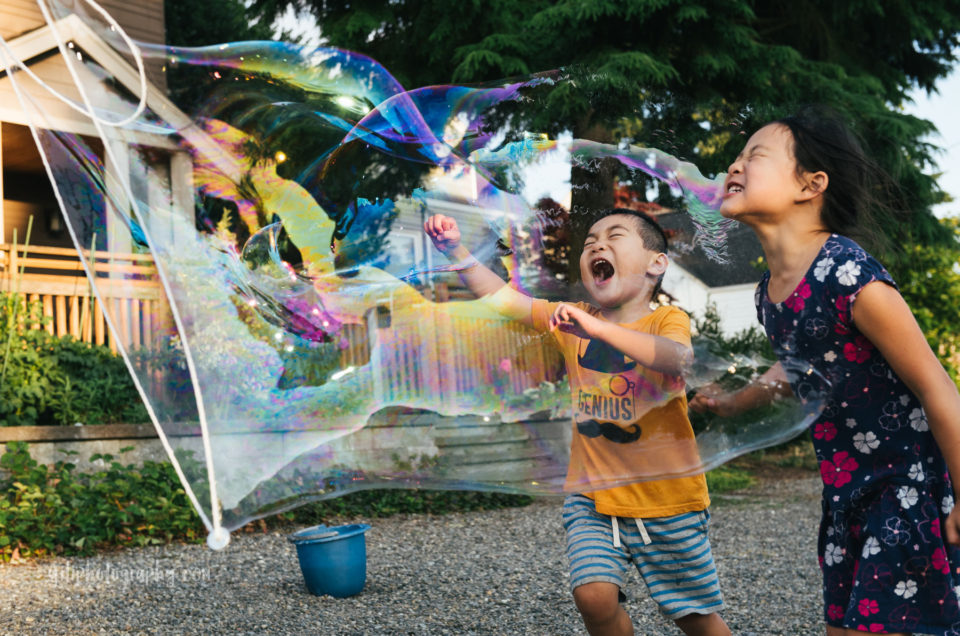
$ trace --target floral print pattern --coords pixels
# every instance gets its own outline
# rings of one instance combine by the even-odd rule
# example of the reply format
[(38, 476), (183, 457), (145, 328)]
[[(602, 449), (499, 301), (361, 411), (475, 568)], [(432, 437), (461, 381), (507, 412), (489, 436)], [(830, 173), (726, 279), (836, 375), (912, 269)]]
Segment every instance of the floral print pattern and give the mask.
[(783, 303), (788, 307), (795, 312), (799, 312), (803, 310), (805, 306), (805, 300), (811, 296), (811, 286), (804, 280), (803, 280), (789, 298)]
[(858, 468), (859, 464), (845, 451), (834, 453), (833, 461), (825, 460), (820, 463), (822, 477), (825, 484), (833, 485), (838, 488), (843, 486), (851, 481), (852, 477), (852, 472)]
[[(824, 485), (823, 510), (818, 551), (824, 579), (825, 620), (830, 625), (872, 633), (909, 632), (960, 635), (960, 549), (945, 543), (940, 526), (955, 504), (946, 466), (918, 400), (894, 373), (880, 351), (856, 327), (852, 315), (858, 293), (875, 280), (895, 286), (885, 269), (852, 240), (834, 234), (827, 240), (802, 281), (783, 303), (772, 303), (767, 293), (769, 274), (764, 275), (755, 295), (760, 320), (784, 368), (812, 367), (830, 383), (822, 387), (827, 396), (821, 416), (810, 427)], [(793, 390), (800, 396), (811, 391), (798, 379)]]
[(814, 436), (819, 439), (824, 439), (828, 441), (832, 440), (837, 435), (836, 426), (831, 422), (818, 422), (814, 428)]
[(917, 591), (917, 583), (914, 581), (909, 579), (907, 580), (898, 582), (894, 590), (895, 594), (904, 598), (904, 599), (908, 599), (915, 595)]
[(836, 276), (842, 286), (851, 286), (857, 284), (857, 279), (861, 272), (860, 266), (852, 261), (848, 261), (836, 269)]
[(880, 442), (876, 435), (873, 431), (868, 431), (864, 432), (860, 431), (853, 436), (853, 442), (856, 449), (861, 453), (868, 454), (879, 447)]

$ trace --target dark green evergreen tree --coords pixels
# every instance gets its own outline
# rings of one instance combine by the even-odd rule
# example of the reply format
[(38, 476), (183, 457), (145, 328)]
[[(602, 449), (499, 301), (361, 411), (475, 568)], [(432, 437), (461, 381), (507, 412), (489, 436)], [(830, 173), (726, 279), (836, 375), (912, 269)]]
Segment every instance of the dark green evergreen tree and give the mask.
[(960, 310), (941, 300), (950, 296), (949, 272), (929, 277), (929, 263), (954, 264), (960, 255), (955, 227), (936, 220), (929, 207), (945, 198), (932, 177), (938, 149), (927, 141), (933, 124), (904, 112), (903, 105), (914, 88), (932, 91), (955, 63), (960, 33), (960, 0), (918, 0), (912, 3), (872, 0), (522, 0), (253, 0), (250, 10), (266, 23), (290, 7), (314, 14), (327, 44), (362, 52), (382, 62), (407, 88), (446, 83), (481, 83), (561, 68), (571, 78), (538, 102), (530, 117), (531, 129), (546, 133), (568, 127), (579, 137), (603, 141), (626, 137), (694, 161), (706, 174), (724, 171), (741, 147), (746, 133), (807, 103), (830, 106), (847, 119), (864, 140), (868, 152), (901, 188), (905, 218), (881, 221), (878, 232), (892, 238), (880, 254), (898, 279), (941, 359), (956, 366), (958, 345), (943, 326), (960, 324)]
[[(229, 42), (252, 40), (269, 40), (275, 37), (269, 21), (257, 21), (255, 15), (246, 8), (242, 0), (164, 0), (164, 13), (166, 45), (178, 47), (200, 47)], [(193, 112), (210, 97), (209, 70), (180, 64), (167, 66), (167, 86), (171, 96), (181, 109), (188, 112)]]
[[(559, 68), (568, 68), (577, 80), (550, 95), (548, 115), (556, 125), (575, 129), (579, 136), (603, 141), (625, 135), (693, 160), (706, 172), (723, 171), (743, 142), (737, 130), (752, 130), (766, 120), (810, 102), (829, 105), (850, 119), (868, 143), (870, 152), (904, 189), (914, 213), (911, 229), (917, 241), (948, 238), (928, 211), (943, 195), (924, 171), (931, 168), (935, 149), (924, 140), (932, 124), (901, 112), (901, 106), (914, 86), (931, 91), (953, 64), (960, 31), (960, 0), (925, 0), (914, 2), (803, 0), (523, 0), (254, 0), (251, 10), (267, 22), (290, 6), (314, 14), (328, 44), (360, 51), (381, 61), (407, 88), (439, 83), (479, 83)], [(637, 115), (645, 103), (655, 111)]]
[(164, 14), (166, 37), (166, 45), (197, 47), (244, 40), (269, 40), (274, 38), (271, 21), (257, 20), (256, 14), (248, 10), (242, 0), (164, 0)]

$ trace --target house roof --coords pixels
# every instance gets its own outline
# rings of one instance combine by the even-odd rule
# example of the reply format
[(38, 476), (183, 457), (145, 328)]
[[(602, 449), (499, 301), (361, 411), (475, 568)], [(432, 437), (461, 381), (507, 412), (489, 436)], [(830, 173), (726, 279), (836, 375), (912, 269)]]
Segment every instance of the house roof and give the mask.
[[(222, 154), (222, 149), (207, 133), (176, 106), (161, 89), (147, 81), (145, 103), (147, 110), (176, 131), (176, 135), (156, 133), (132, 127), (125, 128), (123, 135), (127, 143), (136, 144), (174, 151), (183, 150), (178, 137), (187, 139), (192, 147), (208, 156), (221, 156), (221, 169), (229, 176), (238, 178), (242, 167)], [(99, 132), (89, 117), (68, 106), (32, 81), (29, 85), (29, 98), (43, 119), (21, 107), (20, 100), (9, 78), (0, 66), (0, 121), (28, 126), (33, 125), (90, 137), (99, 137)], [(75, 14), (57, 20), (56, 27), (62, 38), (102, 68), (113, 80), (138, 100), (141, 90), (140, 74), (132, 65), (94, 30)], [(47, 25), (7, 42), (12, 53), (18, 60), (28, 60), (33, 71), (63, 95), (77, 103), (83, 103), (82, 97), (70, 79), (65, 59), (59, 54), (56, 37)], [(103, 85), (103, 79), (79, 63), (74, 69), (92, 85)]]
[[(161, 42), (165, 39), (164, 0), (99, 0), (98, 4), (135, 40), (143, 42)], [(5, 0), (0, 6), (0, 36), (9, 41), (45, 26), (43, 12), (34, 0)], [(97, 11), (91, 6), (80, 6), (88, 3), (55, 3), (59, 4), (74, 4), (76, 12), (89, 15), (96, 19)]]
[[(32, 82), (25, 84), (35, 107), (43, 111), (44, 121), (40, 122), (23, 109), (9, 78), (0, 66), (0, 121), (25, 125), (38, 124), (71, 133), (93, 136), (97, 135), (96, 129), (88, 117), (69, 107), (48, 92)], [(65, 60), (60, 56), (55, 35), (48, 24), (8, 41), (10, 52), (18, 59), (28, 61), (31, 69), (58, 92), (77, 103), (82, 103), (82, 97), (72, 84)], [(136, 70), (111, 46), (80, 18), (72, 14), (56, 21), (56, 27), (64, 40), (68, 41), (108, 72), (117, 82), (134, 95), (140, 95), (140, 78)], [(147, 81), (146, 107), (178, 128), (190, 126), (192, 122), (154, 85)], [(129, 132), (140, 144), (175, 149), (177, 145), (167, 136), (138, 130)], [(77, 64), (75, 70), (92, 83), (103, 83), (82, 65)]]
[(696, 227), (688, 214), (677, 211), (670, 211), (657, 215), (657, 219), (670, 238), (670, 259), (711, 288), (742, 284), (758, 283), (763, 271), (753, 264), (763, 255), (762, 247), (753, 232), (744, 225), (736, 225), (733, 230), (728, 232), (725, 243), (729, 262), (721, 263), (711, 258), (703, 248), (697, 244)]

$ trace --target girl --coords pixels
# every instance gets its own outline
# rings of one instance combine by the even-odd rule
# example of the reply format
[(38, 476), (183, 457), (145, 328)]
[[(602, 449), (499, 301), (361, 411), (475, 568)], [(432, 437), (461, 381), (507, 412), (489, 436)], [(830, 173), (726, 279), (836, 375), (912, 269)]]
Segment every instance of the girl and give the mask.
[(757, 312), (780, 361), (758, 383), (733, 394), (701, 393), (691, 403), (691, 408), (728, 415), (757, 406), (775, 394), (802, 385), (783, 370), (811, 366), (830, 381), (823, 411), (811, 428), (824, 485), (818, 553), (822, 571), (827, 635), (834, 636), (858, 632), (960, 634), (960, 512), (955, 507), (950, 475), (960, 478), (960, 395), (932, 351), (886, 269), (846, 235), (856, 232), (874, 191), (867, 179), (874, 168), (851, 133), (837, 120), (810, 111), (773, 122), (756, 132), (730, 167), (720, 214), (751, 226), (761, 242), (769, 268), (757, 287)]

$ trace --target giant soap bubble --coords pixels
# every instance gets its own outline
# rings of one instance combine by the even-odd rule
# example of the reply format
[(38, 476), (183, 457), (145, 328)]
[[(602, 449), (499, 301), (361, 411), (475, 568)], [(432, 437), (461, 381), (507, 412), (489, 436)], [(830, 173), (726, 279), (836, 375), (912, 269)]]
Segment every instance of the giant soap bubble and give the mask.
[[(234, 43), (195, 50), (129, 43), (104, 14), (61, 5), (47, 27), (62, 39), (61, 75), (69, 68), (75, 83), (59, 101), (18, 63), (16, 42), (2, 43), (7, 77), (23, 106), (98, 299), (136, 299), (146, 285), (161, 288), (164, 302), (148, 311), (115, 311), (106, 316), (155, 426), (202, 518), (217, 540), (252, 519), (356, 489), (393, 486), (547, 493), (579, 491), (702, 472), (739, 454), (792, 438), (820, 412), (826, 383), (810, 369), (784, 365), (799, 399), (783, 399), (733, 418), (693, 417), (695, 438), (656, 426), (658, 410), (708, 385), (741, 386), (772, 366), (763, 355), (724, 347), (719, 325), (702, 317), (710, 275), (739, 276), (747, 297), (719, 314), (753, 315), (750, 291), (760, 272), (751, 266), (750, 238), (716, 213), (722, 175), (706, 178), (696, 166), (655, 148), (580, 136), (575, 125), (551, 117), (576, 79), (562, 70), (485, 86), (402, 87), (379, 62), (347, 51), (270, 42)], [(672, 237), (670, 267), (661, 299), (699, 313), (694, 364), (682, 379), (663, 377), (623, 361), (605, 380), (610, 394), (631, 400), (631, 443), (618, 445), (605, 471), (569, 465), (571, 443), (585, 398), (598, 431), (614, 425), (613, 405), (573, 389), (553, 337), (502, 317), (488, 298), (475, 298), (462, 284), (457, 268), (436, 251), (422, 230), (425, 218), (438, 213), (456, 218), (472, 255), (526, 295), (553, 300), (586, 300), (577, 265), (588, 215), (615, 204), (653, 213)], [(101, 254), (148, 254), (156, 265), (128, 275), (91, 268), (90, 248)], [(657, 126), (652, 103), (624, 110), (637, 126)]]

